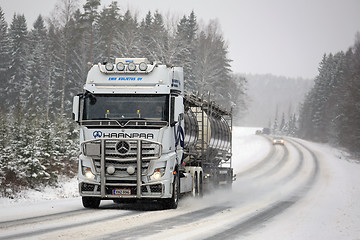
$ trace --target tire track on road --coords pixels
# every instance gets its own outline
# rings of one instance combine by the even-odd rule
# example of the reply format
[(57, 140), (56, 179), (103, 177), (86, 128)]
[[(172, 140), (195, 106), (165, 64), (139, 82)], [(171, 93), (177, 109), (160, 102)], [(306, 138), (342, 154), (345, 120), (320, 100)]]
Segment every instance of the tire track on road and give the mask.
[[(114, 220), (114, 219), (118, 219), (120, 217), (126, 217), (138, 214), (140, 213), (137, 211), (135, 212), (131, 212), (118, 214), (111, 216), (107, 216), (96, 219), (87, 220), (74, 223), (68, 223), (60, 226), (47, 228), (38, 229), (34, 230), (31, 229), (27, 230), (22, 231), (24, 232), (13, 234), (9, 234), (4, 236), (0, 236), (0, 240), (9, 240), (23, 238), (32, 238), (44, 234), (61, 230), (67, 230), (73, 228), (79, 227), (85, 225), (97, 223)], [(58, 215), (56, 214), (51, 214), (52, 217)], [(92, 211), (96, 212), (99, 210), (94, 210)], [(55, 218), (51, 218), (52, 221)], [(75, 214), (70, 214), (73, 215), (77, 215)], [(91, 211), (87, 211), (88, 213)], [(43, 221), (38, 221), (41, 222)]]
[(109, 234), (101, 237), (101, 239), (112, 240), (124, 239), (129, 240), (138, 239), (145, 236), (148, 237), (157, 233), (168, 230), (176, 226), (176, 227), (198, 221), (216, 214), (220, 212), (230, 208), (231, 207), (225, 206), (211, 206), (203, 209), (184, 214), (158, 221), (143, 225), (138, 226), (120, 231)]
[(239, 222), (231, 227), (224, 230), (210, 237), (204, 238), (208, 240), (227, 239), (232, 239), (235, 237), (243, 236), (245, 234), (259, 227), (272, 218), (280, 214), (292, 206), (304, 196), (311, 188), (315, 183), (320, 171), (319, 166), (319, 161), (317, 156), (307, 147), (301, 143), (293, 139), (290, 141), (292, 141), (299, 145), (307, 151), (309, 152), (312, 157), (313, 164), (314, 164), (312, 172), (306, 181), (300, 186), (296, 188), (293, 195), (286, 199), (277, 202), (267, 207), (255, 214), (249, 217), (244, 221)]
[[(280, 171), (281, 167), (283, 167), (288, 159), (289, 157), (289, 152), (287, 147), (285, 145), (284, 148), (284, 153), (281, 159), (273, 166), (269, 169), (263, 173), (253, 178), (255, 179), (262, 178), (267, 176), (272, 175), (279, 171)], [(268, 161), (270, 160), (269, 158)]]
[(77, 215), (82, 212), (87, 213), (92, 210), (88, 209), (84, 209), (75, 210), (56, 213), (45, 215), (44, 215), (33, 217), (18, 219), (8, 221), (4, 221), (0, 222), (0, 229), (5, 228), (18, 226), (19, 225), (30, 224), (47, 221), (54, 219), (67, 217)]
[[(275, 155), (275, 150), (276, 149), (272, 148), (271, 149), (264, 158), (251, 167), (241, 172), (235, 173), (240, 177), (242, 177), (254, 172), (258, 170), (258, 169), (266, 164), (267, 164), (268, 160), (269, 159), (273, 156)], [(268, 140), (270, 140), (266, 137), (264, 136), (262, 137)], [(270, 142), (269, 143), (270, 145)]]

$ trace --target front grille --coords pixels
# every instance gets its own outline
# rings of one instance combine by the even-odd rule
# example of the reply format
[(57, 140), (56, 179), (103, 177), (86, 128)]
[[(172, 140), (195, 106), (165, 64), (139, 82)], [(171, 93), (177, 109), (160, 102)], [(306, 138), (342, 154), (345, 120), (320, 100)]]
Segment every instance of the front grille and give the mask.
[[(93, 158), (95, 167), (98, 174), (101, 172), (101, 155), (104, 151), (105, 157), (105, 167), (106, 169), (111, 166), (115, 168), (115, 172), (111, 175), (120, 178), (136, 176), (137, 168), (137, 156), (139, 151), (141, 153), (142, 169), (141, 171), (142, 175), (146, 175), (150, 160), (159, 158), (161, 154), (161, 144), (143, 139), (99, 139), (95, 140), (84, 142), (82, 148), (84, 155), (85, 155)], [(101, 141), (104, 141), (104, 147), (105, 151), (101, 150)], [(138, 152), (139, 145), (142, 147)], [(133, 173), (129, 167), (133, 169)]]
[[(115, 160), (136, 160), (137, 156), (138, 146), (138, 141), (134, 140), (123, 140), (117, 141), (111, 140), (107, 140), (106, 143), (106, 153), (105, 151), (106, 156)], [(142, 141), (141, 148), (142, 160), (148, 160), (155, 159), (159, 157), (160, 149), (160, 144), (152, 142)]]
[[(161, 154), (161, 144), (156, 142), (144, 139), (102, 139), (100, 138), (82, 143), (82, 152), (84, 155), (92, 158), (97, 174), (101, 176), (101, 181), (98, 187), (101, 191), (102, 196), (117, 194), (122, 192), (127, 195), (129, 191), (132, 197), (137, 196), (138, 187), (141, 187), (141, 195), (151, 196), (154, 194), (159, 195), (163, 194), (163, 186), (160, 184), (152, 184), (140, 183), (143, 176), (147, 176), (149, 165), (151, 160), (160, 158)], [(82, 186), (82, 191), (94, 191), (94, 189), (88, 189)], [(138, 166), (141, 166), (141, 174), (138, 176)], [(102, 171), (102, 164), (104, 164), (105, 169)]]

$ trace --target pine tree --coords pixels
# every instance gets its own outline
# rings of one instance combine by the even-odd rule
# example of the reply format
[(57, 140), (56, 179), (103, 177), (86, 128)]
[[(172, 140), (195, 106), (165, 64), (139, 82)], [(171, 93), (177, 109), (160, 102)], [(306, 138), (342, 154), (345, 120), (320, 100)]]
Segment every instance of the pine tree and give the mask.
[(28, 74), (26, 66), (27, 66), (27, 61), (28, 37), (27, 24), (24, 15), (14, 15), (12, 22), (10, 26), (10, 32), (11, 50), (12, 54), (10, 66), (9, 71), (9, 81), (6, 90), (7, 95), (6, 100), (7, 106), (13, 106), (13, 103), (19, 98), (24, 104), (27, 100), (27, 96), (25, 96), (26, 91), (29, 90), (30, 86)]
[(1, 109), (5, 110), (6, 108), (5, 104), (6, 96), (7, 94), (5, 90), (6, 86), (8, 86), (9, 82), (9, 78), (10, 56), (10, 42), (9, 35), (7, 29), (7, 24), (5, 20), (4, 13), (1, 7), (0, 8), (0, 85), (1, 83), (0, 92), (0, 109)]
[(13, 112), (10, 122), (8, 131), (11, 132), (8, 147), (5, 148), (4, 159), (6, 163), (4, 167), (5, 175), (4, 187), (14, 193), (18, 192), (19, 188), (26, 186), (26, 173), (27, 169), (26, 160), (26, 153), (25, 146), (26, 148), (25, 133), (25, 125), (24, 110), (20, 100), (18, 100)]
[(83, 5), (84, 10), (84, 14), (82, 14), (81, 18), (85, 31), (85, 36), (86, 36), (83, 41), (87, 43), (85, 44), (88, 48), (88, 62), (93, 63), (93, 51), (94, 47), (95, 27), (95, 23), (99, 16), (98, 9), (100, 5), (100, 0), (87, 0), (84, 6)]
[(216, 96), (215, 100), (222, 105), (228, 104), (229, 97), (225, 95), (230, 86), (231, 77), (230, 60), (227, 58), (228, 48), (219, 31), (218, 21), (212, 21), (205, 29), (201, 31), (197, 39), (198, 39), (197, 53), (195, 55), (197, 66), (194, 70), (196, 78), (199, 84), (198, 88), (202, 94), (209, 92)]
[(7, 152), (6, 148), (8, 147), (9, 136), (8, 135), (8, 123), (6, 114), (0, 109), (0, 136), (1, 134), (0, 143), (0, 193), (3, 186), (3, 184), (6, 180), (6, 164), (7, 166), (6, 158)]
[(45, 183), (44, 179), (46, 179), (47, 175), (45, 168), (39, 157), (42, 150), (38, 143), (40, 136), (37, 134), (39, 130), (40, 126), (38, 125), (38, 121), (36, 112), (35, 108), (30, 106), (34, 103), (31, 100), (28, 105), (30, 110), (25, 113), (24, 124), (24, 130), (22, 138), (22, 152), (24, 167), (24, 177), (26, 182), (26, 186), (34, 189), (39, 188), (41, 184)]
[(246, 95), (247, 83), (247, 79), (243, 76), (239, 74), (231, 74), (231, 79), (229, 83), (228, 94), (226, 99), (223, 100), (228, 101), (228, 104), (225, 103), (224, 106), (232, 106), (234, 119), (235, 121), (239, 121), (247, 110), (247, 107), (248, 99)]
[(293, 114), (290, 118), (289, 122), (289, 126), (288, 130), (287, 135), (292, 136), (296, 136), (298, 131), (297, 124), (297, 119), (295, 114)]
[(145, 17), (145, 19), (143, 19), (140, 25), (140, 27), (142, 42), (141, 51), (144, 52), (146, 57), (151, 61), (158, 61), (160, 60), (153, 58), (155, 57), (151, 55), (152, 51), (152, 27), (153, 17), (151, 12), (149, 10), (147, 14)]
[(121, 28), (118, 35), (118, 41), (115, 42), (116, 50), (118, 56), (129, 57), (145, 57), (145, 55), (140, 49), (142, 45), (141, 33), (140, 33), (138, 24), (136, 16), (132, 16), (131, 11), (127, 10), (124, 15), (122, 19), (120, 24)]
[(163, 17), (157, 10), (154, 14), (154, 18), (151, 27), (152, 31), (151, 38), (151, 47), (150, 54), (151, 58), (161, 61), (162, 63), (169, 64), (171, 63), (171, 58), (169, 52), (168, 32), (165, 28)]
[(60, 92), (60, 85), (62, 73), (61, 49), (59, 41), (60, 41), (60, 31), (55, 25), (54, 19), (49, 22), (47, 45), (47, 49), (46, 53), (47, 59), (47, 66), (46, 68), (47, 72), (46, 76), (47, 76), (45, 85), (46, 93), (44, 97), (46, 97), (45, 106), (46, 115), (46, 119), (53, 117), (51, 113), (54, 113), (60, 111), (60, 99), (61, 101)]
[(101, 58), (100, 62), (107, 62), (111, 61), (115, 57), (119, 56), (117, 52), (115, 52), (115, 43), (119, 33), (119, 29), (118, 27), (120, 20), (119, 8), (116, 1), (110, 4), (109, 6), (104, 8), (100, 13), (100, 15), (96, 25), (98, 41), (97, 45), (99, 49), (96, 57)]
[(284, 131), (285, 125), (285, 115), (283, 112), (281, 122), (279, 126), (279, 131), (282, 132)]
[(175, 38), (177, 43), (177, 47), (175, 51), (174, 59), (173, 61), (175, 65), (180, 66), (184, 68), (184, 83), (185, 87), (188, 92), (195, 92), (197, 88), (196, 79), (193, 68), (197, 67), (196, 61), (194, 57), (196, 53), (196, 35), (198, 27), (197, 24), (195, 13), (192, 11), (189, 17), (184, 16), (179, 22), (177, 26), (177, 30)]
[(45, 26), (44, 21), (41, 15), (40, 15), (35, 22), (33, 26), (33, 30), (29, 33), (28, 74), (30, 85), (26, 93), (27, 101), (33, 101), (33, 106), (37, 107), (38, 111), (45, 109), (47, 86), (48, 72), (47, 68), (48, 59), (46, 54), (47, 50), (47, 34)]

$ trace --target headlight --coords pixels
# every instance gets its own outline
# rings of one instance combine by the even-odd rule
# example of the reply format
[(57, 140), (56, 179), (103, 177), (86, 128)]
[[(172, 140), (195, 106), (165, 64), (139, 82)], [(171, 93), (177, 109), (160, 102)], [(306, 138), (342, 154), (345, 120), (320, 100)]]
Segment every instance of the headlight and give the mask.
[(106, 63), (105, 67), (107, 71), (112, 71), (114, 67), (115, 66), (111, 63)]
[(157, 168), (159, 169), (155, 169), (154, 173), (150, 176), (150, 180), (159, 180), (165, 173), (165, 169), (163, 168)]
[(95, 179), (95, 175), (92, 173), (91, 168), (87, 167), (83, 167), (83, 175), (88, 178), (91, 179)]
[(156, 179), (157, 180), (161, 178), (161, 173), (159, 172), (155, 172), (153, 175), (153, 179)]

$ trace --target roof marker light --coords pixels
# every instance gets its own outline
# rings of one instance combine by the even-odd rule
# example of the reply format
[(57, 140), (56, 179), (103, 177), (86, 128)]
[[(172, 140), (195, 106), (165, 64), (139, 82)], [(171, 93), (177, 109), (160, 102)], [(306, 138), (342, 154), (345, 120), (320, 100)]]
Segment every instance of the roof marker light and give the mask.
[(116, 67), (118, 71), (124, 71), (125, 67), (124, 63), (120, 62), (116, 64)]
[(106, 63), (105, 67), (107, 71), (112, 71), (114, 69), (114, 65), (112, 63), (108, 62), (109, 63)]
[(147, 68), (148, 67), (146, 63), (145, 62), (141, 62), (139, 65), (139, 69), (142, 71), (145, 71)]
[(129, 62), (128, 69), (130, 71), (135, 71), (136, 70), (136, 66), (135, 63), (131, 62), (130, 64)]

